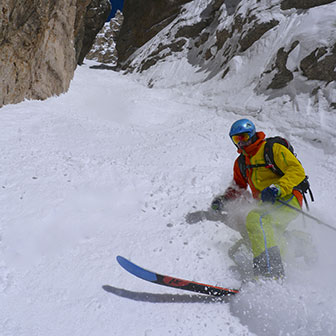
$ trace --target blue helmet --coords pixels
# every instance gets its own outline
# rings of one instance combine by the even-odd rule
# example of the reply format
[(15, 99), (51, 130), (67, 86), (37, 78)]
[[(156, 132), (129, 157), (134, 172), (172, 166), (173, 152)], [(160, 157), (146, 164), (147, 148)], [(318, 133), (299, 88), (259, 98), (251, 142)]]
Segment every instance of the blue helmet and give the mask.
[(247, 119), (241, 119), (239, 120), (238, 120), (232, 124), (229, 135), (231, 137), (238, 134), (244, 133), (248, 133), (250, 136), (251, 139), (256, 133), (256, 129), (255, 126), (252, 121), (251, 121)]

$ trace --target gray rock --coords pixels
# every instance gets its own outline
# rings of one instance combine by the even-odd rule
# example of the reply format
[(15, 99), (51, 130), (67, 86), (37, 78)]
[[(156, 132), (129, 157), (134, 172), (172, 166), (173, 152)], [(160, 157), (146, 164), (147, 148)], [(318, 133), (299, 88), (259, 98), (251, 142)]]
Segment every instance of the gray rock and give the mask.
[(119, 63), (123, 65), (131, 54), (148, 41), (175, 19), (180, 12), (181, 5), (191, 1), (192, 0), (129, 0), (124, 3), (123, 11), (124, 21), (117, 42), (117, 48), (119, 60)]
[(105, 24), (96, 37), (95, 41), (90, 51), (86, 56), (87, 59), (94, 60), (104, 64), (111, 64), (116, 65), (118, 57), (117, 51), (115, 47), (115, 41), (118, 35), (122, 25), (123, 21), (123, 14), (118, 10), (115, 17), (110, 20), (111, 21)]
[[(17, 103), (25, 99), (45, 99), (51, 96), (60, 94), (67, 91), (77, 63), (85, 52), (86, 39), (85, 35), (87, 31), (85, 27), (86, 17), (91, 0), (27, 0), (23, 1), (9, 0), (2, 0), (0, 4), (0, 71), (1, 75), (0, 84), (0, 107), (5, 104)], [(98, 3), (104, 3), (108, 0), (102, 0)], [(92, 21), (96, 18), (91, 16)]]
[[(186, 11), (189, 5), (192, 9), (192, 3), (180, 10), (180, 6), (188, 1), (175, 1), (163, 3), (158, 0), (154, 6), (150, 2), (128, 1), (129, 6), (117, 45), (117, 49), (121, 51), (119, 66), (128, 72), (143, 72), (157, 65), (175, 53), (177, 58), (187, 58), (189, 63), (204, 72), (204, 81), (208, 80), (219, 74), (224, 79), (231, 71), (237, 71), (235, 59), (239, 62), (240, 58), (246, 55), (253, 55), (256, 51), (253, 47), (267, 34), (273, 34), (277, 36), (279, 30), (283, 29), (285, 22), (289, 16), (293, 16), (293, 21), (300, 14), (305, 14), (305, 10), (335, 2), (330, 0), (280, 0), (276, 1), (260, 0), (256, 2), (245, 0), (211, 0), (200, 14), (196, 16), (191, 12)], [(308, 93), (314, 96), (319, 88), (325, 88), (329, 82), (335, 81), (336, 48), (332, 39), (329, 46), (327, 40), (323, 40), (323, 44), (302, 34), (295, 35), (291, 30), (294, 39), (277, 38), (277, 45), (264, 51), (268, 58), (256, 78), (255, 93), (268, 95), (270, 99), (283, 95), (288, 95), (293, 98), (298, 93)], [(159, 84), (160, 80), (153, 77), (147, 80), (150, 87)], [(164, 15), (156, 12), (165, 8), (170, 8)], [(142, 7), (136, 15), (137, 5)], [(140, 19), (141, 15), (146, 17), (144, 22)], [(326, 85), (320, 82), (313, 83), (314, 80), (323, 81)], [(150, 11), (149, 15), (144, 13), (145, 9)], [(334, 108), (334, 102), (330, 101), (330, 106)], [(306, 44), (315, 42), (316, 46)], [(308, 47), (309, 53), (304, 52)], [(287, 8), (291, 11), (284, 12)], [(146, 43), (152, 38), (151, 43)], [(262, 48), (262, 44), (256, 47)], [(313, 13), (314, 9), (308, 12)]]
[(311, 80), (319, 80), (329, 82), (336, 80), (336, 73), (335, 69), (336, 65), (336, 45), (330, 47), (325, 47), (317, 48), (300, 62), (300, 67), (302, 71), (304, 76)]
[(328, 4), (333, 2), (336, 0), (283, 0), (281, 4), (281, 9), (285, 10), (293, 8), (300, 9), (307, 9), (322, 5)]
[(276, 60), (274, 66), (271, 71), (276, 70), (276, 71), (273, 78), (271, 84), (266, 88), (269, 89), (279, 89), (285, 87), (289, 82), (293, 80), (294, 76), (292, 72), (286, 67), (287, 62), (289, 53), (299, 44), (299, 41), (295, 41), (292, 45), (289, 51), (286, 52), (283, 47), (278, 50)]
[(82, 46), (78, 54), (77, 59), (77, 64), (82, 64), (85, 57), (89, 52), (95, 40), (97, 34), (102, 28), (111, 11), (111, 4), (109, 0), (91, 0), (90, 4), (88, 5), (86, 13), (84, 19), (84, 33), (82, 41)]

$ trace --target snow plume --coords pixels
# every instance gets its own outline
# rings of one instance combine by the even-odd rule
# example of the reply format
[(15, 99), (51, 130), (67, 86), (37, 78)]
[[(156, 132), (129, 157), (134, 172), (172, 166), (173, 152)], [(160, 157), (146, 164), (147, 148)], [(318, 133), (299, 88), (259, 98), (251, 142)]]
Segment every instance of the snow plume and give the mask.
[(316, 287), (312, 287), (306, 284), (306, 279), (301, 279), (304, 281), (300, 284), (288, 286), (274, 282), (250, 284), (246, 287), (241, 295), (233, 299), (231, 306), (231, 311), (233, 315), (239, 317), (242, 324), (248, 325), (250, 331), (259, 336), (265, 335), (276, 335), (319, 336), (332, 335), (335, 333), (336, 311), (334, 304), (335, 296), (332, 292), (327, 298), (324, 291), (320, 286)]
[[(290, 224), (286, 232), (286, 250), (283, 260), (286, 271), (286, 279), (281, 281), (264, 281), (250, 282), (244, 285), (240, 294), (231, 300), (230, 305), (231, 313), (238, 318), (242, 324), (248, 326), (249, 330), (259, 336), (278, 335), (320, 336), (333, 335), (336, 331), (336, 311), (335, 304), (336, 296), (333, 289), (336, 278), (336, 262), (334, 256), (336, 252), (335, 244), (336, 232), (320, 223), (299, 214), (297, 219)], [(252, 265), (251, 261), (253, 257), (250, 251), (246, 230), (244, 225), (247, 212), (255, 207), (254, 203), (244, 202), (234, 202), (228, 206), (228, 215), (224, 223), (241, 234), (229, 249), (228, 254), (235, 263), (235, 267), (230, 267), (232, 274), (244, 280), (253, 278)], [(330, 221), (329, 226), (334, 223), (331, 216), (324, 216), (314, 208), (314, 215)]]
[[(331, 256), (335, 255), (336, 250), (334, 242), (336, 233), (308, 220), (303, 224), (300, 217), (295, 223), (291, 223), (290, 227), (292, 239), (296, 232), (301, 236), (292, 246), (288, 246), (287, 253), (284, 259), (287, 277), (285, 281), (259, 281), (255, 283), (250, 283), (243, 287), (241, 294), (233, 299), (230, 306), (231, 312), (234, 316), (238, 317), (242, 324), (248, 326), (249, 330), (257, 335), (281, 335), (318, 336), (333, 335), (336, 330), (336, 311), (335, 304), (336, 296), (333, 288), (336, 278), (336, 261)], [(304, 257), (294, 253), (298, 250), (304, 250), (309, 253)], [(308, 233), (313, 240), (306, 239)], [(301, 231), (294, 231), (299, 227)]]

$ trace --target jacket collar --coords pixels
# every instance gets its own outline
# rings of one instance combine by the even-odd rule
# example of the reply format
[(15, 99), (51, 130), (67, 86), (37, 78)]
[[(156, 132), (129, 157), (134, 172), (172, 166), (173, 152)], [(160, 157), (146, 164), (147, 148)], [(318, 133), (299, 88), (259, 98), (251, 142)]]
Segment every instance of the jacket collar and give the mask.
[(255, 155), (258, 151), (265, 140), (264, 140), (266, 136), (265, 136), (264, 132), (258, 132), (256, 133), (257, 137), (257, 140), (253, 143), (248, 146), (247, 146), (242, 149), (238, 149), (238, 153), (242, 153), (246, 156), (251, 157)]

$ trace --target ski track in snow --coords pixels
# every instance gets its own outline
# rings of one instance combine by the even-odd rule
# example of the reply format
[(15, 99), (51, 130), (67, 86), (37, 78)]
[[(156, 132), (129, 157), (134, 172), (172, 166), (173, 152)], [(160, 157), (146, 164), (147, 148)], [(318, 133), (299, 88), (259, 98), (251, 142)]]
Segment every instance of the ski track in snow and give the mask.
[[(77, 70), (69, 93), (42, 102), (28, 101), (0, 109), (1, 131), (1, 166), (0, 287), (0, 336), (56, 335), (262, 335), (334, 335), (336, 330), (335, 261), (334, 233), (310, 221), (306, 221), (306, 230), (312, 233), (320, 253), (320, 263), (312, 270), (306, 269), (300, 261), (288, 261), (289, 279), (283, 286), (274, 283), (250, 284), (240, 295), (227, 302), (213, 301), (188, 303), (188, 294), (147, 283), (129, 275), (116, 263), (115, 257), (120, 254), (147, 268), (164, 274), (227, 287), (236, 287), (241, 284), (228, 269), (233, 263), (226, 253), (240, 235), (220, 222), (205, 221), (190, 226), (183, 217), (190, 211), (206, 209), (212, 198), (223, 190), (232, 179), (232, 166), (236, 153), (227, 135), (231, 122), (242, 116), (202, 103), (197, 92), (190, 89), (182, 94), (176, 89), (149, 89), (139, 84), (131, 77), (108, 71), (93, 71), (86, 64)], [(317, 201), (312, 206), (312, 214), (329, 221), (335, 217), (334, 168), (334, 154), (308, 144), (292, 132), (296, 150), (309, 173)], [(134, 292), (134, 300), (105, 292), (101, 287), (108, 284), (116, 288), (121, 293)], [(159, 297), (163, 301), (156, 303), (136, 300), (136, 291), (139, 297)], [(264, 117), (261, 125), (276, 132), (277, 128)]]

